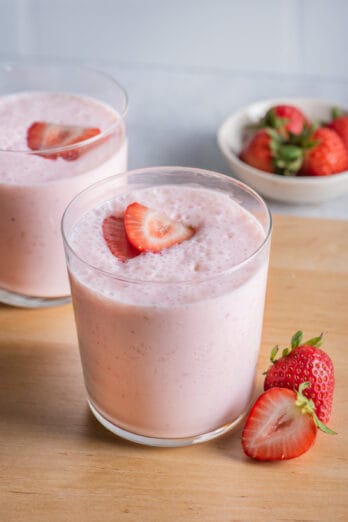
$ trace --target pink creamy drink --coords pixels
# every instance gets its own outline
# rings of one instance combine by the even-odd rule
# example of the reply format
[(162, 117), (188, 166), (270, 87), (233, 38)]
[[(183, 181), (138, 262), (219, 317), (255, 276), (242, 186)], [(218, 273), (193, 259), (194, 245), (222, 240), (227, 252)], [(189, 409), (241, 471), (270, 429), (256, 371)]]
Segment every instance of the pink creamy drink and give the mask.
[[(70, 293), (60, 231), (60, 222), (65, 207), (75, 195), (90, 184), (116, 173), (124, 171), (127, 165), (127, 144), (124, 124), (121, 117), (111, 106), (90, 97), (63, 93), (41, 92), (24, 92), (0, 97), (0, 288), (4, 291), (30, 297), (51, 298), (66, 296)], [(81, 143), (75, 146), (79, 151), (78, 158), (69, 161), (61, 157), (50, 159), (32, 151), (27, 144), (27, 133), (30, 126), (37, 121), (51, 122), (55, 124), (99, 128), (102, 133), (89, 148)]]
[[(264, 203), (255, 193), (228, 177), (194, 169), (158, 168), (131, 172), (124, 176), (95, 185), (76, 198), (68, 208), (63, 224), (81, 358), (89, 401), (93, 412), (104, 425), (115, 433), (138, 442), (157, 445), (182, 445), (212, 438), (235, 425), (247, 408), (253, 393), (256, 366), (260, 343), (269, 252), (270, 218)], [(193, 237), (159, 253), (144, 253), (123, 263), (111, 254), (102, 234), (102, 222), (108, 215), (122, 216), (127, 206), (135, 201), (166, 213), (169, 217), (194, 228), (196, 232)], [(247, 210), (248, 205), (257, 217)]]

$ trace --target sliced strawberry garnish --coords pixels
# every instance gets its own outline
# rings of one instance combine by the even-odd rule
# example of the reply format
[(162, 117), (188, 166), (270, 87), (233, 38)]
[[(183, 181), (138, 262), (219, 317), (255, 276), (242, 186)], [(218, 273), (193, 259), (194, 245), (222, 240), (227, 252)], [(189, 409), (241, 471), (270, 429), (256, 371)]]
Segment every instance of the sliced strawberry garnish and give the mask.
[[(89, 128), (77, 126), (61, 125), (45, 122), (34, 122), (29, 128), (27, 134), (27, 144), (30, 149), (36, 151), (42, 151), (62, 147), (71, 146), (89, 139), (101, 133), (99, 128)], [(61, 157), (69, 161), (76, 160), (80, 155), (89, 150), (89, 147), (76, 147), (70, 150), (54, 153), (45, 153), (41, 154), (44, 158), (54, 159)]]
[(112, 254), (120, 260), (125, 261), (139, 255), (140, 252), (136, 250), (128, 240), (126, 235), (123, 218), (111, 215), (105, 218), (102, 224), (102, 228), (103, 236)]
[(272, 388), (260, 395), (251, 409), (242, 434), (242, 444), (244, 452), (250, 457), (260, 460), (267, 461), (291, 459), (304, 453), (311, 447), (315, 440), (318, 427), (327, 433), (333, 434), (334, 432), (321, 423), (315, 415), (313, 402), (305, 397), (301, 392), (308, 387), (310, 383), (302, 383), (297, 393), (287, 388)]
[(194, 235), (195, 231), (192, 227), (183, 225), (182, 223), (172, 220), (166, 215), (136, 202), (134, 202), (127, 207), (124, 218), (126, 233), (129, 240), (136, 249), (141, 252), (152, 252), (156, 253), (182, 242), (190, 238)]

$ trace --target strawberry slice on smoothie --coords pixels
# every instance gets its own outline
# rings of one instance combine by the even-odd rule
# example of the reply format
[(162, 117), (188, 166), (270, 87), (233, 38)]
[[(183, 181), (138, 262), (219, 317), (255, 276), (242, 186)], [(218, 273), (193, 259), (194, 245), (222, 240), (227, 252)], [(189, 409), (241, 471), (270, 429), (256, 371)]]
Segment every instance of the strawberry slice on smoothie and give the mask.
[(135, 201), (127, 207), (123, 218), (110, 215), (104, 219), (102, 225), (102, 231), (104, 239), (109, 249), (113, 255), (123, 262), (133, 258), (142, 253), (151, 252), (156, 253), (180, 243), (192, 237), (195, 232), (194, 228), (171, 219), (165, 214), (153, 209), (147, 207)]
[(123, 217), (118, 217), (111, 215), (104, 219), (102, 226), (103, 237), (111, 253), (121, 261), (124, 262), (140, 254), (140, 253), (128, 240), (126, 235)]
[(147, 207), (135, 201), (127, 207), (124, 218), (125, 228), (128, 239), (133, 246), (140, 252), (151, 252), (156, 253), (181, 243), (186, 240), (191, 238), (195, 233), (195, 229), (191, 227), (171, 219), (165, 214), (153, 209)]
[[(27, 143), (29, 148), (34, 151), (43, 151), (56, 148), (71, 146), (87, 140), (96, 136), (101, 133), (100, 128), (90, 128), (78, 126), (66, 125), (60, 125), (52, 123), (40, 121), (32, 123), (27, 132)], [(76, 147), (70, 150), (54, 153), (44, 153), (40, 155), (49, 159), (56, 159), (60, 157), (68, 161), (73, 161), (77, 159), (90, 148), (88, 147)]]

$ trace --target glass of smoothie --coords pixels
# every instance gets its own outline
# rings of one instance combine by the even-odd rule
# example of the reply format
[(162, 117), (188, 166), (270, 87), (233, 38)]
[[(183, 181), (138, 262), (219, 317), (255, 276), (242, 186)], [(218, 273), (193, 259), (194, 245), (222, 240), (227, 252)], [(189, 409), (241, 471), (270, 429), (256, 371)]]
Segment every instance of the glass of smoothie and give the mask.
[(89, 405), (96, 418), (113, 433), (138, 443), (159, 446), (181, 446), (209, 440), (235, 427), (244, 416), (253, 397), (262, 326), (271, 234), (271, 216), (265, 203), (252, 189), (228, 176), (198, 169), (179, 167), (156, 167), (132, 171), (95, 184), (78, 195), (69, 205), (64, 215), (62, 225), (81, 359)]
[(60, 224), (63, 211), (74, 196), (89, 185), (117, 173), (126, 171), (127, 165), (127, 142), (124, 118), (127, 107), (127, 95), (123, 88), (109, 76), (83, 67), (50, 63), (18, 63), (0, 65), (0, 302), (20, 306), (36, 307), (62, 304), (70, 299), (70, 291), (60, 230)]

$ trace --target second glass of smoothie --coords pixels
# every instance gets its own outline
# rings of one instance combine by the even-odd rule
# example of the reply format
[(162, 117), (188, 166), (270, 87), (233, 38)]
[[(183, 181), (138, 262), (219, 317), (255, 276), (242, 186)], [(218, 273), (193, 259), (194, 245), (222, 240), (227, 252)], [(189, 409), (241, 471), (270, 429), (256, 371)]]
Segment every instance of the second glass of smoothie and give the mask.
[[(272, 220), (264, 201), (251, 189), (227, 176), (197, 169), (173, 167), (155, 167), (131, 172), (108, 179), (85, 190), (72, 201), (65, 212), (62, 226), (83, 370), (89, 405), (96, 418), (112, 432), (135, 442), (160, 446), (181, 446), (209, 440), (235, 427), (246, 412), (252, 398), (261, 336)], [(130, 255), (128, 259), (116, 258), (106, 240), (104, 224), (113, 220), (120, 225), (125, 218), (125, 210), (138, 206), (164, 213), (171, 219), (195, 232), (187, 239), (159, 252), (147, 251)], [(118, 228), (111, 236), (119, 247)]]
[(0, 288), (0, 302), (14, 305), (34, 307), (56, 305), (69, 300), (70, 291), (60, 231), (60, 221), (65, 208), (74, 196), (88, 186), (113, 174), (126, 171), (127, 165), (127, 143), (124, 117), (127, 106), (127, 94), (111, 77), (82, 67), (57, 64), (21, 63), (0, 66)]

